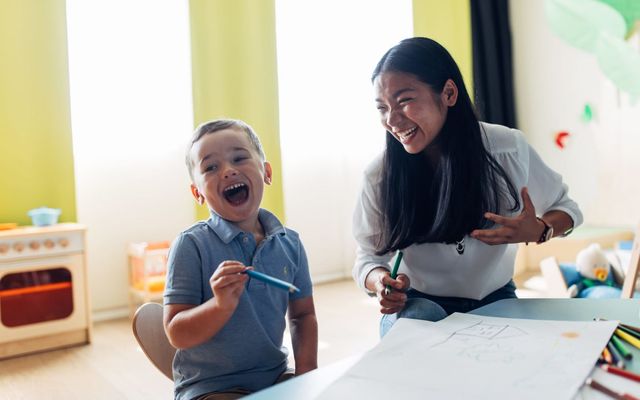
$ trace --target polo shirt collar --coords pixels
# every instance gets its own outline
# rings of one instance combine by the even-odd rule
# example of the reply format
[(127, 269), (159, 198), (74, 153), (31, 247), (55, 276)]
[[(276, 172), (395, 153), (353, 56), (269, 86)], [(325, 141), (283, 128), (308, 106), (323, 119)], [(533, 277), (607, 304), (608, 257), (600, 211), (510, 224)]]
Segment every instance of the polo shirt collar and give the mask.
[[(212, 229), (225, 244), (229, 244), (236, 236), (244, 232), (231, 222), (224, 219), (211, 210), (210, 218), (207, 222), (208, 226)], [(261, 208), (259, 211), (258, 217), (265, 231), (265, 238), (271, 236), (279, 234), (284, 235), (286, 232), (284, 227), (275, 215), (268, 211)]]

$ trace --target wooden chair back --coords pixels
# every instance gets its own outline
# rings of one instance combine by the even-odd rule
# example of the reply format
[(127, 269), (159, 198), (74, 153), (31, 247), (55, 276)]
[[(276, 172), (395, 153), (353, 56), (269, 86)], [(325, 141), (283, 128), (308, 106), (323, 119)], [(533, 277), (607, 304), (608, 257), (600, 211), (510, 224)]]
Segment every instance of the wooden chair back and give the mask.
[(149, 302), (142, 305), (138, 308), (134, 315), (132, 323), (133, 334), (144, 353), (154, 366), (170, 379), (173, 380), (172, 366), (173, 360), (176, 350), (170, 343), (165, 333), (163, 325), (163, 305)]
[(636, 230), (635, 237), (632, 248), (630, 263), (627, 269), (623, 285), (621, 297), (628, 299), (632, 298), (635, 290), (637, 278), (640, 271), (640, 223)]

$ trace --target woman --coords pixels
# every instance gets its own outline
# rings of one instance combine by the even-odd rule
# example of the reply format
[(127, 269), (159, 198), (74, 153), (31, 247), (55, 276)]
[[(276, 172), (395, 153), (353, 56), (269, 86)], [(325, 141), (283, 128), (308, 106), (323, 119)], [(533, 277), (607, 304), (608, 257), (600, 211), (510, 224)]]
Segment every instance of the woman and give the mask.
[[(372, 77), (382, 124), (386, 131), (386, 150), (366, 169), (363, 187), (354, 215), (354, 233), (358, 246), (353, 275), (360, 286), (377, 296), (383, 316), (380, 329), (383, 336), (399, 317), (438, 320), (453, 312), (466, 312), (500, 299), (516, 297), (512, 278), (517, 242), (544, 242), (555, 236), (565, 235), (582, 222), (582, 215), (576, 203), (567, 196), (568, 190), (560, 175), (545, 165), (538, 155), (526, 142), (521, 131), (478, 121), (458, 67), (446, 49), (433, 40), (425, 38), (409, 38), (392, 47), (377, 64)], [(400, 249), (403, 253), (399, 276), (392, 280), (389, 271), (389, 261)], [(387, 285), (393, 289), (385, 292)]]

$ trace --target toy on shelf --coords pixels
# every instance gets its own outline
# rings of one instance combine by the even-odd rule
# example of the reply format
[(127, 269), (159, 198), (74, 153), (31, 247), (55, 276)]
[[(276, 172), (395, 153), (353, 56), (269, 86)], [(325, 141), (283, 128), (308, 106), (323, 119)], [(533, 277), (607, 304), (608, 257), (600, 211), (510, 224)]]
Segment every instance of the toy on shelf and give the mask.
[[(625, 278), (626, 271), (621, 265), (620, 259), (617, 253), (610, 251), (605, 252), (598, 243), (593, 243), (578, 252), (575, 263), (558, 263), (554, 256), (543, 259), (540, 263), (541, 270), (547, 285), (547, 294), (551, 297), (567, 298), (571, 297), (584, 298), (621, 298), (622, 288)], [(636, 293), (635, 297), (640, 297)]]
[(170, 245), (168, 241), (149, 243), (145, 242), (139, 243), (130, 243), (128, 248), (130, 297), (130, 308), (133, 312), (138, 304), (152, 301), (161, 302), (165, 284), (167, 261), (168, 253)]
[(616, 282), (613, 271), (615, 270), (599, 244), (594, 243), (579, 252), (576, 258), (576, 263), (574, 266), (561, 264), (560, 267), (566, 282), (569, 285), (567, 290), (570, 297), (591, 298), (620, 298), (622, 282)]

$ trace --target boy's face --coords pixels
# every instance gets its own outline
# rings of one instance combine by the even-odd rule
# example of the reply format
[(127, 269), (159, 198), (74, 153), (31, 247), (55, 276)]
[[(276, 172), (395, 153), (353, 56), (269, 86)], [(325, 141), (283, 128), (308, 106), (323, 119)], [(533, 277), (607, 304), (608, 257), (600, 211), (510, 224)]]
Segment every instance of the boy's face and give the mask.
[(246, 230), (250, 230), (257, 219), (258, 211), (263, 195), (264, 183), (271, 184), (271, 168), (268, 162), (262, 162), (258, 153), (245, 132), (238, 128), (232, 128), (206, 134), (191, 147), (191, 154), (194, 183), (190, 186), (192, 193), (199, 204), (205, 203), (219, 215), (223, 218), (235, 223)]

